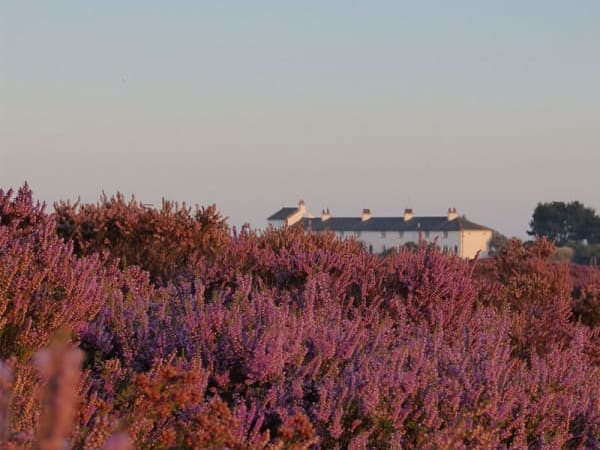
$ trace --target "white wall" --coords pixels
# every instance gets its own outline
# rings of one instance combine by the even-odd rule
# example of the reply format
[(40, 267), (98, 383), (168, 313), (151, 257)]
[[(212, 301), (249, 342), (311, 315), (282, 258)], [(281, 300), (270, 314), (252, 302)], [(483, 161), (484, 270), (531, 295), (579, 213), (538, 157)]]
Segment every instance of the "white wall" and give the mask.
[[(420, 234), (416, 231), (407, 231), (403, 232), (393, 231), (386, 231), (384, 235), (382, 232), (364, 231), (359, 235), (354, 232), (345, 232), (343, 233), (337, 232), (338, 237), (355, 237), (359, 240), (364, 243), (367, 249), (372, 249), (373, 253), (380, 253), (394, 247), (398, 248), (410, 242), (418, 244)], [(442, 249), (446, 248), (450, 252), (454, 252), (455, 246), (460, 254), (460, 232), (456, 231), (450, 231), (445, 238), (443, 232), (431, 232), (427, 238), (425, 232), (421, 232), (421, 240), (427, 242), (434, 242), (437, 237), (437, 245)]]
[(451, 253), (455, 253), (460, 255), (461, 251), (461, 235), (460, 231), (448, 231), (446, 235), (442, 232), (430, 232), (427, 238), (426, 233), (422, 233), (422, 237), (424, 241), (433, 243), (434, 242), (444, 251)]

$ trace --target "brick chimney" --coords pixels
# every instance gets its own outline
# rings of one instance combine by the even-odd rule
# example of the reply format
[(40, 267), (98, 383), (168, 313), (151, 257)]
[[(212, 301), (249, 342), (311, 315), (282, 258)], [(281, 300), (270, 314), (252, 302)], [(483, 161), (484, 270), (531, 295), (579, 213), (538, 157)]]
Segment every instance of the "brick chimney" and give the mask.
[(368, 220), (371, 218), (371, 214), (370, 209), (364, 209), (362, 210), (361, 219), (363, 222)]
[(302, 214), (306, 213), (306, 205), (304, 201), (305, 200), (300, 200), (298, 206), (298, 211), (302, 213)]
[(321, 218), (322, 222), (329, 220), (330, 216), (330, 212), (328, 208), (322, 210)]
[(406, 222), (412, 220), (413, 216), (413, 210), (409, 208), (408, 208), (404, 210), (404, 221)]
[(458, 214), (455, 207), (454, 209), (453, 207), (448, 209), (448, 213), (447, 215), (448, 221), (450, 221), (455, 220), (458, 216)]

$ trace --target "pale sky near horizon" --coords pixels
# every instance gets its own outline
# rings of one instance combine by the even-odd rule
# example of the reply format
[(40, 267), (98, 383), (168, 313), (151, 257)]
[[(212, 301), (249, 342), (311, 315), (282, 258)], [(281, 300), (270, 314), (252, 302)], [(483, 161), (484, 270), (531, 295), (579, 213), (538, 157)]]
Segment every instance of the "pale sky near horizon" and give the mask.
[(401, 215), (405, 207), (412, 207), (416, 215), (442, 215), (453, 205), (471, 220), (523, 238), (534, 207), (539, 201), (578, 200), (600, 211), (600, 2), (596, 0), (562, 1), (357, 1), (245, 2), (64, 1), (38, 2), (0, 0), (0, 188), (17, 187), (28, 180), (37, 198), (49, 202), (60, 198), (96, 201), (103, 190), (109, 194), (120, 191), (149, 203), (159, 203), (162, 197), (200, 205), (215, 203), (234, 226), (246, 222), (262, 228), (268, 215), (303, 198), (314, 215), (328, 206), (333, 215), (356, 216), (367, 206), (375, 216)]

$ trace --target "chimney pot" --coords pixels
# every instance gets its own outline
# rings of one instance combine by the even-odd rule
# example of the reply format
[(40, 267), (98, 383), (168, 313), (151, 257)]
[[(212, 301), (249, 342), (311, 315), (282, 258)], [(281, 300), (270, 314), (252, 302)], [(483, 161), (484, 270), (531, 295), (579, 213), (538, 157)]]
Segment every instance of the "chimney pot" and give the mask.
[(410, 208), (406, 208), (404, 211), (404, 221), (410, 221), (413, 217), (413, 210)]
[(362, 221), (366, 221), (370, 219), (371, 218), (371, 214), (370, 209), (366, 209), (366, 208), (362, 210), (362, 212), (361, 217)]
[(447, 215), (448, 221), (450, 221), (455, 220), (458, 216), (456, 209), (457, 208), (452, 207), (448, 209), (448, 213)]
[(330, 213), (328, 208), (322, 210), (321, 219), (323, 222), (328, 220), (330, 217)]

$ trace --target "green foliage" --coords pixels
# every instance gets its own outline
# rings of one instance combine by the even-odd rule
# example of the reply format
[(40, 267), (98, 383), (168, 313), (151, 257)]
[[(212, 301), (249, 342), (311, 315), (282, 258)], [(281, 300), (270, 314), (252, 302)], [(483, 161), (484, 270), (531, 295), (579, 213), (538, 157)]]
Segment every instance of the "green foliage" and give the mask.
[(490, 243), (490, 255), (494, 255), (500, 253), (507, 246), (508, 242), (508, 238), (504, 235), (494, 229)]
[(527, 233), (532, 236), (544, 236), (551, 240), (555, 241), (557, 245), (561, 246), (573, 242), (577, 242), (586, 241), (590, 243), (596, 243), (600, 242), (600, 219), (592, 208), (587, 207), (577, 201), (568, 203), (555, 201), (548, 203), (538, 203), (533, 213), (532, 219), (530, 223), (530, 229)]
[(600, 258), (600, 244), (594, 244), (584, 245), (580, 244), (580, 245), (575, 246), (575, 254), (572, 262), (579, 264), (597, 264), (597, 262)]

